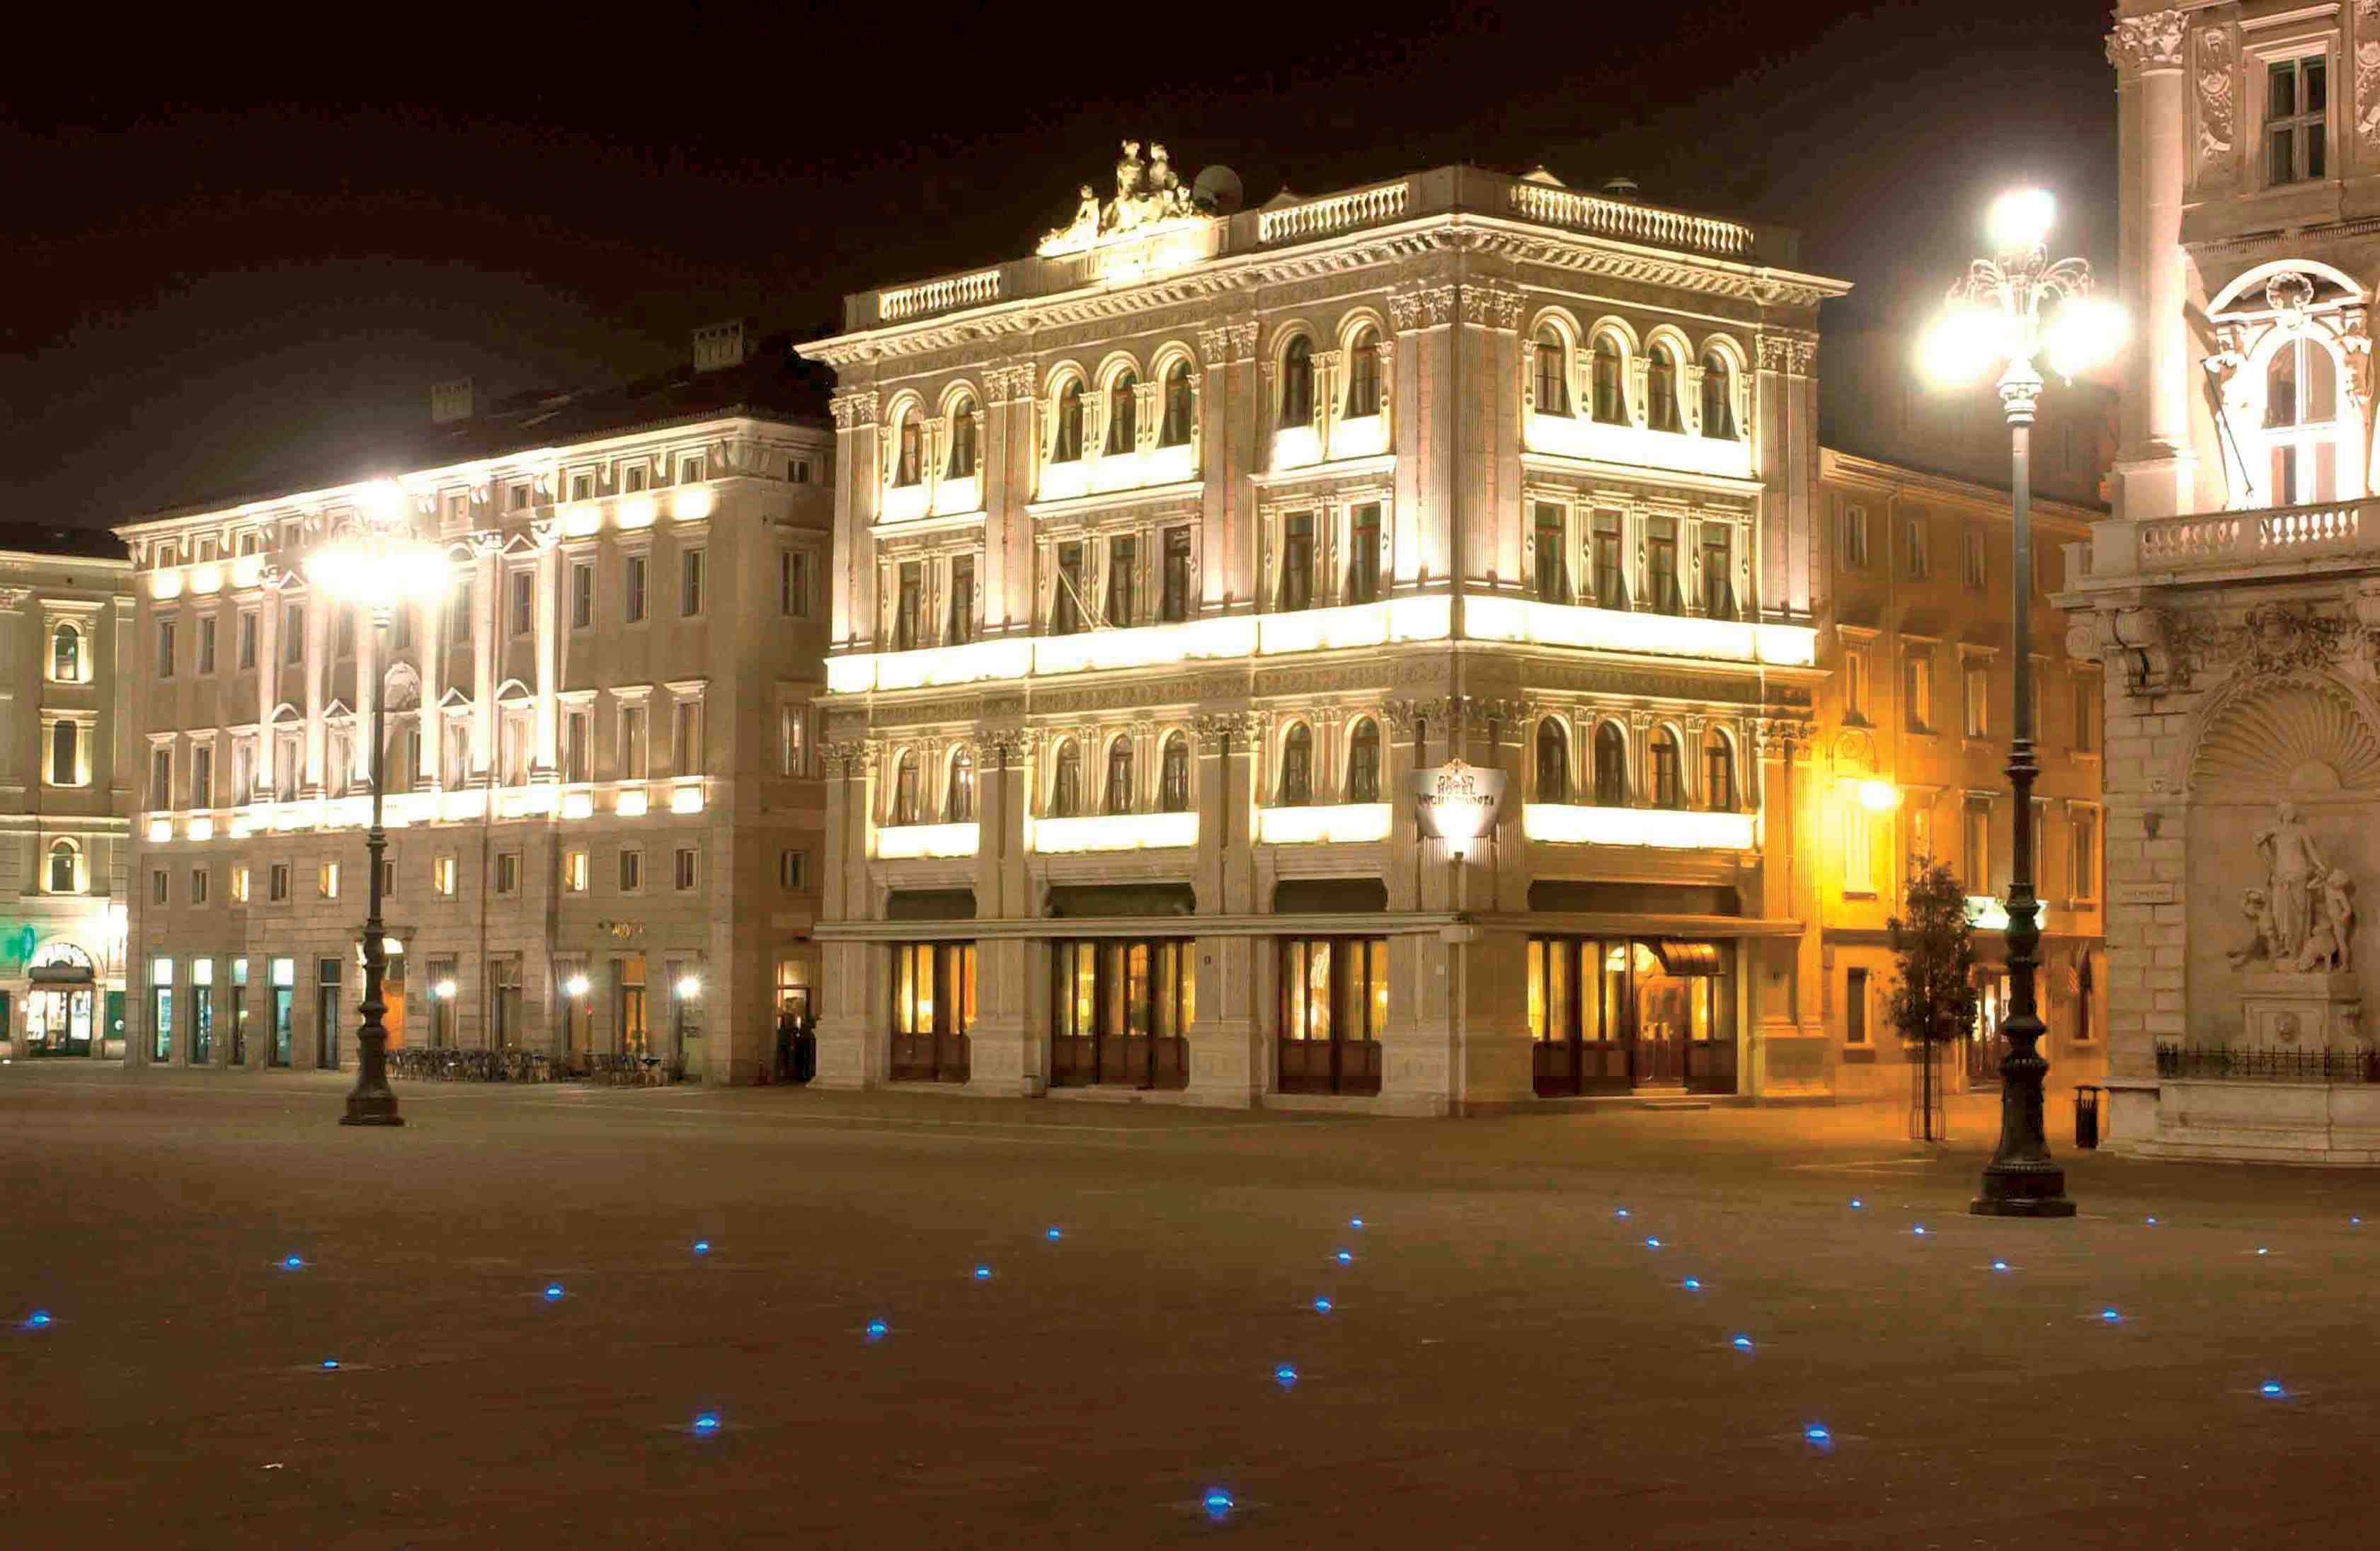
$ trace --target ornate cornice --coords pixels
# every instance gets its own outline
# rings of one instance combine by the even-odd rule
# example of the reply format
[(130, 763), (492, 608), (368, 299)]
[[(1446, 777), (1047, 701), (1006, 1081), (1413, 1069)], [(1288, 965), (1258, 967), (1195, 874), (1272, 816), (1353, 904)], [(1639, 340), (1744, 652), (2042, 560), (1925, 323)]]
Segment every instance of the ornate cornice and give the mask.
[(2118, 19), (2106, 42), (2107, 58), (2119, 72), (2131, 73), (2153, 69), (2180, 69), (2183, 61), (2183, 44), (2187, 28), (2184, 12), (2175, 9)]
[(835, 393), (829, 402), (835, 427), (839, 431), (875, 424), (879, 415), (880, 396), (874, 388), (853, 388)]
[(1763, 333), (1758, 339), (1759, 370), (1808, 378), (1815, 373), (1819, 337), (1814, 333), (1790, 330), (1770, 330)]

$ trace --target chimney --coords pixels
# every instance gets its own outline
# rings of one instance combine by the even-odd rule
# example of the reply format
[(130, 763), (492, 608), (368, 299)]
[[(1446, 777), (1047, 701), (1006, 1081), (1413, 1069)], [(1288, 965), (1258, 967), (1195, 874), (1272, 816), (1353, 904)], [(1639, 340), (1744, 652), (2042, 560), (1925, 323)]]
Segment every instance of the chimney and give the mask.
[(744, 363), (757, 336), (757, 324), (753, 320), (740, 319), (695, 329), (692, 334), (694, 367), (698, 373), (737, 367)]
[(433, 424), (444, 424), (471, 418), (475, 413), (475, 387), (473, 379), (462, 378), (434, 384), (430, 388), (431, 418)]

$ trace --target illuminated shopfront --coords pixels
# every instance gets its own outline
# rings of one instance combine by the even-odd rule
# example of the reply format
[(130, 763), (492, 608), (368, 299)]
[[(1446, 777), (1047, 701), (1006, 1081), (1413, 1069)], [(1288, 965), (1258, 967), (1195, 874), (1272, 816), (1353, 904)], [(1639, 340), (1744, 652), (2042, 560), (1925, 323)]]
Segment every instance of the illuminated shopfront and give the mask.
[(1730, 946), (1719, 942), (1535, 937), (1528, 943), (1528, 1011), (1534, 1044), (1533, 1071), (1536, 1092), (1543, 1097), (1665, 1089), (1730, 1094), (1737, 1090), (1736, 990)]

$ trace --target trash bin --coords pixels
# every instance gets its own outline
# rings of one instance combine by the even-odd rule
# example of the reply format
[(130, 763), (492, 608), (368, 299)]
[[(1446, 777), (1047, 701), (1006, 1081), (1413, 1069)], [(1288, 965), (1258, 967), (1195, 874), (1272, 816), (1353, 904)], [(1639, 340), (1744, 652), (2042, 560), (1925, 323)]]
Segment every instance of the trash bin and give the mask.
[(2074, 1144), (2078, 1149), (2094, 1150), (2098, 1146), (2100, 1135), (2100, 1103), (2103, 1091), (2100, 1085), (2084, 1084), (2075, 1085)]

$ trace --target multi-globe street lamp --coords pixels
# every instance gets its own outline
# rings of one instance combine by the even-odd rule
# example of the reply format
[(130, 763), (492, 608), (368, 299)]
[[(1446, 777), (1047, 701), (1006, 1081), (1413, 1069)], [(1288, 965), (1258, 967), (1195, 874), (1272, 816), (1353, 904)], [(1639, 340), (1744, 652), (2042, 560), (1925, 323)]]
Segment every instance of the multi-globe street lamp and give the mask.
[(329, 597), (367, 612), (374, 633), (374, 665), (382, 681), (371, 686), (370, 823), (366, 837), (368, 858), (368, 913), (363, 934), (364, 976), (358, 1078), (346, 1099), (342, 1125), (394, 1126), (404, 1123), (387, 1078), (383, 990), (386, 959), (382, 907), (384, 851), (386, 637), (396, 609), (443, 594), (449, 577), (444, 549), (416, 535), (402, 490), (390, 483), (372, 488), (359, 511), (306, 561), (307, 579)]
[(2040, 932), (2033, 865), (2034, 759), (2030, 612), (2034, 571), (2030, 526), (2029, 432), (2044, 385), (2037, 357), (2064, 379), (2107, 360), (2121, 342), (2124, 322), (2119, 308), (2093, 295), (2089, 266), (2079, 257), (2050, 261), (2045, 243), (2055, 217), (2055, 201), (2046, 191), (2024, 189), (2003, 194), (1992, 206), (1988, 226), (1996, 256), (1977, 259), (1949, 292), (1947, 309), (1925, 340), (1923, 362), (1929, 375), (1946, 385), (1970, 382), (1998, 367), (1997, 387), (2011, 435), (2014, 706), (2007, 771), (2013, 796), (2013, 851), (2005, 938), (2010, 985), (2010, 1012), (2001, 1027), (2010, 1048), (2002, 1063), (2001, 1135), (1970, 1210), (1982, 1216), (2072, 1217), (2062, 1170), (2050, 1158), (2044, 1126), (2044, 1078), (2048, 1065), (2037, 1051), (2046, 1025), (2038, 1014), (2035, 986)]

